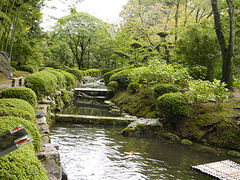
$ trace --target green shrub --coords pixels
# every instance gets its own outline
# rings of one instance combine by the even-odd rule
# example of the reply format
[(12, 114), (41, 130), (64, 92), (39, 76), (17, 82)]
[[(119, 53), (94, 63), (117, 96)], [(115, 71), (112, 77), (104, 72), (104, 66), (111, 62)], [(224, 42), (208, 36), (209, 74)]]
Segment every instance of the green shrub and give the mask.
[(207, 77), (207, 68), (206, 66), (202, 66), (198, 65), (198, 66), (189, 67), (189, 70), (188, 70), (191, 77), (193, 77), (193, 79), (198, 80), (198, 79), (205, 80)]
[(116, 92), (119, 87), (118, 83), (116, 81), (112, 81), (107, 85), (109, 86), (107, 86), (109, 91), (114, 92)]
[(65, 77), (66, 81), (66, 88), (69, 90), (74, 88), (76, 83), (76, 78), (77, 80), (76, 76), (63, 70), (61, 70), (57, 69), (57, 71), (62, 73)]
[(67, 90), (63, 89), (61, 89), (61, 94), (64, 105), (69, 105), (71, 102), (71, 97), (69, 95)]
[(100, 69), (90, 69), (83, 71), (83, 76), (87, 76), (96, 77), (100, 75), (101, 71)]
[(131, 82), (128, 86), (127, 90), (131, 93), (135, 93), (140, 86), (141, 85), (135, 82)]
[(52, 73), (48, 71), (44, 70), (45, 71), (39, 71), (41, 72), (34, 73), (30, 75), (25, 78), (25, 83), (24, 81), (25, 86), (33, 90), (37, 96), (38, 99), (40, 99), (47, 95), (49, 95), (57, 90), (57, 84), (58, 80), (56, 76)]
[(41, 136), (35, 124), (34, 123), (18, 117), (10, 116), (4, 116), (0, 117), (0, 132), (3, 132), (7, 130), (15, 127), (19, 125), (20, 124), (22, 124), (32, 138), (33, 140), (33, 148), (35, 152), (39, 152), (40, 150), (42, 141), (41, 140)]
[(107, 69), (109, 68), (105, 68), (101, 70), (101, 74), (103, 75), (111, 70)]
[(28, 72), (32, 73), (36, 72), (34, 65), (29, 65), (31, 64), (27, 65), (23, 65), (17, 66), (17, 70), (27, 71)]
[(168, 93), (161, 96), (157, 99), (157, 108), (160, 113), (161, 114), (165, 114), (169, 119), (173, 121), (180, 116), (185, 116), (188, 114), (189, 110), (189, 104), (187, 100), (183, 94), (179, 93)]
[(11, 88), (7, 88), (2, 91), (0, 95), (0, 98), (13, 98), (22, 99), (26, 101), (34, 107), (37, 105), (37, 97), (34, 91), (29, 88), (23, 87), (9, 87)]
[(66, 81), (65, 77), (62, 73), (57, 71), (53, 69), (47, 69), (45, 70), (55, 75), (58, 81), (57, 82), (57, 89), (62, 89), (60, 88), (66, 87)]
[(157, 98), (162, 95), (168, 93), (174, 92), (178, 92), (178, 88), (170, 84), (157, 84), (159, 85), (155, 85), (153, 91), (154, 89), (154, 94), (155, 98)]
[[(36, 138), (35, 133), (34, 135), (33, 131), (37, 133), (38, 132), (34, 124), (30, 122), (23, 120), (19, 118), (9, 117), (1, 117), (0, 120), (0, 133), (2, 133), (20, 124), (22, 124), (26, 129), (30, 135), (34, 140), (33, 143), (30, 143), (4, 156), (0, 157), (0, 179), (18, 180), (23, 179), (36, 179), (46, 180), (48, 179), (47, 174), (43, 166), (37, 158), (35, 154), (33, 144), (39, 141), (40, 140), (40, 135), (38, 134), (38, 138)], [(40, 146), (37, 147), (38, 151), (39, 151)], [(36, 145), (35, 148), (36, 150)]]
[(104, 79), (105, 84), (108, 85), (109, 81), (109, 78), (114, 74), (125, 69), (133, 68), (135, 66), (125, 66), (127, 67), (118, 68), (112, 71), (105, 73), (103, 77)]
[(12, 98), (10, 99), (0, 99), (0, 107), (6, 106), (7, 107), (15, 108), (16, 109), (25, 111), (29, 113), (30, 115), (30, 119), (34, 119), (35, 121), (35, 112), (32, 106), (27, 102), (21, 99)]
[(11, 107), (1, 106), (0, 109), (0, 116), (13, 116), (21, 118), (23, 118), (32, 122), (36, 121), (35, 120), (35, 117), (34, 117), (28, 112), (24, 110), (16, 108)]
[(125, 89), (127, 88), (129, 83), (130, 83), (129, 74), (131, 73), (132, 69), (125, 69), (123, 70), (118, 72), (114, 74), (110, 77), (109, 82), (114, 81), (116, 81), (118, 84), (120, 89)]
[(83, 71), (76, 69), (74, 69), (68, 68), (66, 71), (76, 76), (77, 80), (80, 82), (82, 82), (83, 75)]

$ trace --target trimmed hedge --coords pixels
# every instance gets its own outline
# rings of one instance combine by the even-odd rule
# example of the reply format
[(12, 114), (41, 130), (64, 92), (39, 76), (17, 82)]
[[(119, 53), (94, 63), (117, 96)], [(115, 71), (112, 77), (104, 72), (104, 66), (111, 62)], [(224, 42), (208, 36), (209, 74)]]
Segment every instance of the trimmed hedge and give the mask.
[(76, 78), (77, 80), (76, 76), (70, 73), (63, 70), (57, 69), (55, 70), (61, 73), (65, 76), (66, 82), (66, 88), (69, 90), (74, 88), (76, 83)]
[(132, 82), (130, 83), (129, 84), (127, 90), (131, 93), (135, 93), (140, 86), (141, 85), (136, 82)]
[(135, 66), (125, 66), (127, 67), (118, 68), (109, 72), (105, 73), (103, 77), (104, 81), (106, 85), (110, 82), (109, 80), (112, 75), (116, 73), (125, 69), (133, 68)]
[(165, 114), (169, 119), (169, 120), (173, 121), (180, 116), (184, 116), (188, 115), (190, 107), (188, 102), (184, 95), (180, 93), (166, 93), (158, 98), (157, 101), (157, 108), (160, 112), (160, 114)]
[(163, 95), (164, 94), (174, 92), (178, 92), (178, 88), (176, 86), (169, 84), (158, 84), (154, 86), (153, 91), (154, 89), (154, 94), (155, 98), (159, 98), (158, 97)]
[(76, 69), (68, 68), (66, 71), (76, 76), (77, 80), (80, 82), (82, 82), (83, 75), (83, 71)]
[(13, 98), (22, 99), (26, 101), (34, 107), (37, 105), (37, 97), (35, 93), (32, 89), (24, 87), (9, 87), (11, 88), (7, 88), (2, 91), (0, 95), (0, 98)]
[(37, 179), (46, 180), (48, 179), (47, 174), (43, 166), (40, 162), (35, 155), (34, 149), (33, 145), (35, 145), (35, 150), (39, 151), (40, 146), (36, 144), (41, 140), (40, 135), (36, 136), (37, 132), (38, 133), (37, 129), (34, 124), (25, 120), (19, 118), (13, 117), (0, 117), (0, 133), (2, 133), (20, 124), (22, 124), (34, 140), (33, 143), (30, 143), (4, 156), (0, 157), (0, 179), (18, 180), (19, 179)]
[(11, 107), (1, 106), (0, 109), (0, 116), (13, 116), (21, 118), (23, 118), (32, 122), (36, 121), (35, 120), (35, 117), (34, 117), (28, 112), (24, 110), (16, 108)]
[(60, 89), (64, 87), (66, 87), (66, 80), (64, 75), (60, 72), (53, 69), (49, 69), (51, 68), (45, 70), (55, 75), (58, 81), (57, 80), (57, 85), (56, 89)]
[(30, 65), (24, 65), (16, 66), (16, 69), (19, 70), (26, 71), (32, 73), (36, 72), (36, 70), (34, 66), (35, 65), (28, 64)]
[(83, 72), (83, 76), (87, 76), (96, 77), (100, 75), (101, 74), (101, 70), (99, 69), (89, 69), (84, 71)]
[(33, 148), (35, 152), (39, 152), (40, 150), (42, 141), (41, 140), (41, 136), (35, 124), (35, 123), (28, 121), (22, 118), (11, 116), (4, 116), (0, 117), (0, 132), (4, 132), (5, 128), (7, 130), (15, 127), (19, 125), (20, 124), (22, 124), (32, 138), (33, 140)]
[(118, 72), (114, 74), (109, 78), (109, 82), (114, 81), (116, 81), (118, 84), (120, 89), (125, 89), (127, 88), (129, 83), (130, 83), (129, 74), (131, 73), (132, 69), (125, 69), (123, 70)]
[(0, 99), (0, 107), (5, 107), (3, 106), (7, 107), (14, 108), (16, 109), (25, 111), (29, 113), (30, 115), (30, 119), (35, 120), (35, 112), (32, 106), (27, 102), (21, 99), (11, 98), (12, 99), (8, 98), (10, 99)]
[(119, 87), (118, 83), (115, 81), (111, 81), (108, 85), (108, 87), (107, 87), (109, 91), (114, 92), (116, 92)]
[(46, 70), (42, 71), (39, 72), (35, 73), (34, 73), (30, 75), (25, 78), (25, 83), (24, 81), (25, 86), (33, 90), (36, 94), (38, 99), (42, 99), (45, 96), (55, 92), (56, 91), (58, 79), (57, 78), (54, 74)]

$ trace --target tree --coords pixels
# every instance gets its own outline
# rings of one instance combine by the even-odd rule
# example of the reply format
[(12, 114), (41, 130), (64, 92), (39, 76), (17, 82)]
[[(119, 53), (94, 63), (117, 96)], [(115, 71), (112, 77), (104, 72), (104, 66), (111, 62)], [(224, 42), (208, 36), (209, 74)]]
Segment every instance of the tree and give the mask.
[(57, 24), (55, 28), (55, 31), (58, 37), (63, 40), (66, 40), (76, 60), (79, 69), (84, 68), (84, 57), (86, 53), (89, 46), (95, 41), (96, 37), (96, 33), (97, 29), (101, 26), (102, 22), (98, 19), (97, 18), (86, 13), (82, 13), (82, 12), (78, 13), (72, 11), (73, 13), (60, 19)]
[(232, 88), (233, 82), (232, 72), (233, 66), (233, 58), (235, 35), (235, 24), (234, 9), (234, 5), (232, 0), (226, 0), (227, 6), (228, 6), (229, 24), (229, 37), (228, 44), (227, 46), (222, 26), (221, 18), (218, 6), (219, 6), (218, 1), (219, 0), (211, 0), (212, 10), (213, 8), (214, 19), (215, 29), (218, 40), (220, 47), (222, 55), (222, 82), (226, 83), (228, 88)]

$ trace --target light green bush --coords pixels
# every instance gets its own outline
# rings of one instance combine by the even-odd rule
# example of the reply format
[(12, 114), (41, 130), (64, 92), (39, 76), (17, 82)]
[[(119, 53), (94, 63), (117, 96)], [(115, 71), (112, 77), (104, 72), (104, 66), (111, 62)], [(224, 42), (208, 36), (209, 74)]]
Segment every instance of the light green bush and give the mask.
[(107, 85), (109, 86), (107, 86), (109, 91), (114, 92), (116, 92), (119, 87), (118, 83), (116, 81), (112, 81)]
[(45, 70), (48, 71), (56, 76), (58, 81), (57, 82), (57, 89), (62, 89), (60, 88), (66, 87), (66, 81), (65, 77), (62, 73), (57, 71), (54, 69), (49, 69)]
[(32, 89), (24, 87), (9, 87), (11, 88), (7, 88), (2, 91), (0, 95), (0, 98), (13, 98), (22, 99), (26, 101), (34, 107), (37, 105), (37, 97), (35, 93)]
[(140, 86), (141, 85), (135, 82), (130, 82), (132, 83), (129, 83), (127, 90), (131, 93), (135, 93)]
[(105, 73), (103, 77), (104, 79), (105, 84), (108, 85), (109, 82), (109, 78), (114, 74), (125, 69), (133, 68), (135, 66), (125, 66), (127, 67), (118, 68), (109, 72)]
[(26, 65), (24, 65), (16, 66), (16, 69), (19, 70), (26, 71), (32, 73), (36, 72), (35, 66), (30, 64)]
[(0, 99), (0, 107), (5, 107), (3, 106), (7, 107), (14, 108), (16, 109), (25, 111), (29, 113), (30, 114), (30, 118), (31, 120), (35, 120), (35, 112), (32, 106), (27, 102), (21, 99), (12, 98), (10, 99)]
[(161, 96), (157, 99), (157, 108), (160, 113), (161, 114), (165, 114), (169, 119), (169, 120), (173, 121), (180, 116), (184, 116), (188, 115), (190, 107), (188, 102), (184, 95), (180, 93), (168, 93)]
[(41, 140), (41, 136), (35, 124), (35, 123), (29, 121), (22, 118), (11, 116), (3, 116), (1, 117), (0, 118), (0, 132), (3, 132), (7, 130), (15, 127), (19, 125), (20, 124), (22, 124), (32, 138), (33, 140), (33, 145), (32, 150), (33, 148), (35, 152), (39, 152), (40, 150), (42, 141)]
[[(0, 179), (5, 180), (10, 179), (8, 180), (37, 179), (46, 180), (48, 179), (47, 174), (44, 168), (40, 162), (35, 155), (34, 148), (32, 143), (29, 144), (24, 146), (4, 156), (0, 157)], [(34, 140), (33, 142), (35, 146), (35, 150), (39, 151), (40, 146), (36, 147), (37, 142), (42, 139), (40, 139), (40, 135), (36, 136), (37, 135), (33, 132), (39, 133), (38, 132), (34, 124), (28, 121), (19, 118), (11, 117), (0, 117), (0, 133), (2, 133), (20, 124), (22, 124)]]
[(76, 69), (68, 68), (66, 71), (76, 76), (77, 80), (80, 82), (82, 82), (83, 75), (83, 71)]
[(204, 66), (196, 65), (198, 66), (189, 67), (188, 71), (189, 71), (190, 76), (194, 78), (192, 79), (199, 80), (197, 79), (205, 80), (207, 77), (207, 68), (208, 67)]
[(25, 78), (25, 83), (24, 81), (25, 86), (33, 90), (37, 96), (38, 99), (42, 99), (44, 96), (49, 95), (57, 90), (57, 84), (58, 80), (56, 76), (52, 73), (48, 71), (44, 70), (45, 71), (39, 71), (41, 72), (34, 73), (30, 75)]
[(114, 81), (116, 81), (118, 84), (120, 89), (127, 89), (128, 85), (130, 82), (129, 76), (132, 70), (133, 69), (125, 69), (123, 70), (118, 72), (114, 74), (110, 77), (109, 82)]
[(155, 98), (157, 98), (162, 95), (167, 93), (174, 92), (178, 92), (178, 88), (170, 84), (158, 84), (154, 86), (153, 91), (154, 89), (154, 94)]
[(100, 75), (101, 74), (101, 70), (99, 69), (89, 69), (84, 71), (83, 72), (83, 76), (87, 76), (96, 77)]
[(57, 69), (56, 71), (60, 72), (65, 76), (66, 82), (66, 88), (69, 90), (74, 88), (76, 83), (76, 78), (77, 80), (76, 76), (63, 70), (61, 70)]

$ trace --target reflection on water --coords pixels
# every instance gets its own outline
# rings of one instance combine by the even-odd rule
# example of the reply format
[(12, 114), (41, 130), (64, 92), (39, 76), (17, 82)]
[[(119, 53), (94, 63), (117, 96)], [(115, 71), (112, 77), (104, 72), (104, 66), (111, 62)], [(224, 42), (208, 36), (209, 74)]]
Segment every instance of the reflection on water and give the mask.
[(170, 143), (162, 139), (130, 138), (122, 137), (119, 133), (122, 129), (122, 127), (109, 127), (85, 125), (83, 126), (61, 124), (63, 125), (57, 125), (52, 131), (51, 138), (52, 142), (60, 145), (60, 153), (62, 165), (65, 169), (70, 180), (97, 180), (106, 179), (113, 180), (117, 179), (122, 180), (129, 179), (133, 180), (148, 179), (170, 179), (174, 180), (178, 179), (187, 180), (206, 180), (211, 178), (203, 175), (191, 169), (190, 166), (200, 164), (212, 162), (229, 158), (224, 156), (225, 152), (207, 147), (207, 148), (200, 146), (189, 146), (178, 144)]

